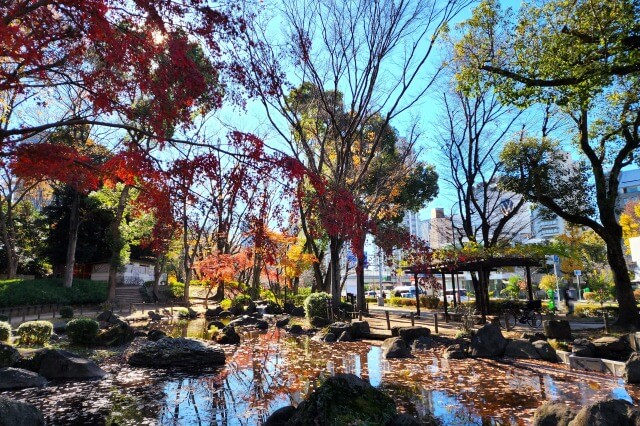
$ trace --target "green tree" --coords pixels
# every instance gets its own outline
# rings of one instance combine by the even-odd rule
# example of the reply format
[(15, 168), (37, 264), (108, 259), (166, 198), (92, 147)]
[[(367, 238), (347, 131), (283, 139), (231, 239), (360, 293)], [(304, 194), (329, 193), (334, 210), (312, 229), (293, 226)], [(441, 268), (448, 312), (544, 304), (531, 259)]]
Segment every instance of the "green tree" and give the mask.
[(483, 1), (464, 26), (464, 35), (457, 47), (459, 53), (470, 60), (460, 81), (466, 81), (467, 90), (473, 90), (477, 82), (489, 82), (503, 101), (520, 106), (539, 104), (565, 116), (572, 127), (572, 141), (579, 151), (580, 159), (572, 164), (561, 144), (549, 139), (548, 129), (543, 128), (541, 137), (533, 137), (509, 144), (502, 153), (506, 176), (503, 187), (522, 194), (528, 199), (544, 206), (567, 221), (591, 228), (604, 240), (607, 250), (607, 259), (613, 274), (620, 311), (618, 325), (627, 327), (640, 325), (640, 316), (637, 309), (621, 242), (623, 234), (616, 214), (620, 170), (631, 163), (640, 145), (640, 59), (637, 36), (640, 8), (633, 0), (579, 0), (575, 2), (555, 0), (542, 3), (523, 4), (516, 16), (509, 11), (503, 12), (495, 1)]

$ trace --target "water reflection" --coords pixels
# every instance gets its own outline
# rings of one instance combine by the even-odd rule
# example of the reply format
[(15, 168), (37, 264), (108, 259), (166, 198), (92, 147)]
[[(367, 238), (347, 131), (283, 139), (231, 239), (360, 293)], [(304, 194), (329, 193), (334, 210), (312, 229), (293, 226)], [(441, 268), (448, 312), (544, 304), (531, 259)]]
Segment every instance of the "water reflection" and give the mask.
[[(296, 405), (315, 389), (320, 379), (332, 374), (347, 372), (363, 377), (392, 395), (400, 410), (420, 417), (432, 412), (447, 425), (489, 425), (526, 424), (531, 418), (535, 409), (546, 399), (567, 401), (579, 406), (610, 396), (638, 402), (640, 390), (634, 387), (626, 388), (620, 380), (608, 376), (570, 372), (559, 366), (537, 361), (523, 361), (512, 365), (488, 360), (463, 360), (449, 361), (440, 357), (437, 350), (416, 352), (416, 358), (389, 361), (382, 359), (380, 347), (364, 343), (337, 343), (329, 345), (313, 341), (306, 337), (293, 338), (276, 329), (266, 333), (246, 335), (241, 345), (230, 355), (226, 366), (218, 370), (190, 373), (132, 368), (123, 363), (120, 357), (109, 359), (102, 365), (111, 375), (99, 382), (53, 383), (42, 389), (31, 389), (3, 393), (15, 398), (36, 404), (43, 410), (51, 424), (68, 424), (249, 425), (261, 424), (272, 411), (286, 405)], [(206, 331), (206, 322), (178, 323), (172, 334), (192, 336)]]

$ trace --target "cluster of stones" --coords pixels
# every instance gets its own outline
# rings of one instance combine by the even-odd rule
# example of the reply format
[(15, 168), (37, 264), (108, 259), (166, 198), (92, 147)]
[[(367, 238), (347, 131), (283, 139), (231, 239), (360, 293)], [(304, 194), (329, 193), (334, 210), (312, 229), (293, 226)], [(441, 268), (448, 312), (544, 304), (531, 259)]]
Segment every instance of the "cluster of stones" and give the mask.
[(636, 425), (640, 424), (640, 410), (627, 401), (616, 399), (610, 399), (592, 404), (584, 407), (579, 410), (575, 410), (565, 404), (558, 402), (548, 402), (539, 407), (534, 414), (533, 426), (595, 426)]
[(285, 425), (289, 426), (316, 425), (336, 425), (359, 424), (397, 426), (413, 426), (421, 425), (434, 426), (440, 424), (433, 416), (426, 415), (419, 421), (410, 415), (398, 413), (394, 402), (389, 396), (372, 386), (366, 381), (352, 374), (338, 374), (329, 378), (304, 401), (296, 407), (288, 406), (276, 410), (265, 422), (263, 426), (270, 426)]

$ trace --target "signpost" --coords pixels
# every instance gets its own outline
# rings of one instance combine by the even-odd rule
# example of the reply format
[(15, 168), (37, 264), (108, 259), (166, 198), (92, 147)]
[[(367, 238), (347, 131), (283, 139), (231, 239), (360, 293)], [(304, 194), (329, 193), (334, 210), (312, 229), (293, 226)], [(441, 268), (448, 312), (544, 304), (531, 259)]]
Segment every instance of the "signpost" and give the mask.
[(556, 290), (558, 303), (558, 307), (560, 303), (559, 281), (558, 272), (558, 268), (560, 261), (560, 259), (558, 255), (549, 255), (551, 256), (546, 256), (547, 260), (546, 261), (547, 264), (553, 264), (554, 269), (554, 273), (556, 281)]
[(581, 270), (574, 270), (574, 275), (576, 276), (577, 280), (578, 300), (582, 300), (581, 297), (581, 284), (580, 280), (581, 274)]

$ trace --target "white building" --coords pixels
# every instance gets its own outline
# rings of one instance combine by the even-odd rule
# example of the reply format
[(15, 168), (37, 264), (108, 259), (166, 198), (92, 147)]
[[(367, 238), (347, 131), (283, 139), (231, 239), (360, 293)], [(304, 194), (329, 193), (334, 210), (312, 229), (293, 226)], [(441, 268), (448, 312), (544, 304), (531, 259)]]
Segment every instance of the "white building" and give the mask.
[[(120, 268), (116, 276), (116, 281), (118, 285), (141, 285), (145, 282), (154, 280), (154, 264), (150, 262), (138, 260), (134, 261), (133, 260)], [(97, 263), (92, 266), (91, 276), (91, 280), (96, 281), (108, 281), (109, 271), (109, 263)], [(161, 282), (166, 282), (166, 273), (161, 278)]]
[(633, 200), (640, 200), (640, 169), (634, 169), (632, 170), (626, 170), (621, 172), (619, 177), (618, 196), (618, 208), (623, 209), (626, 203)]

